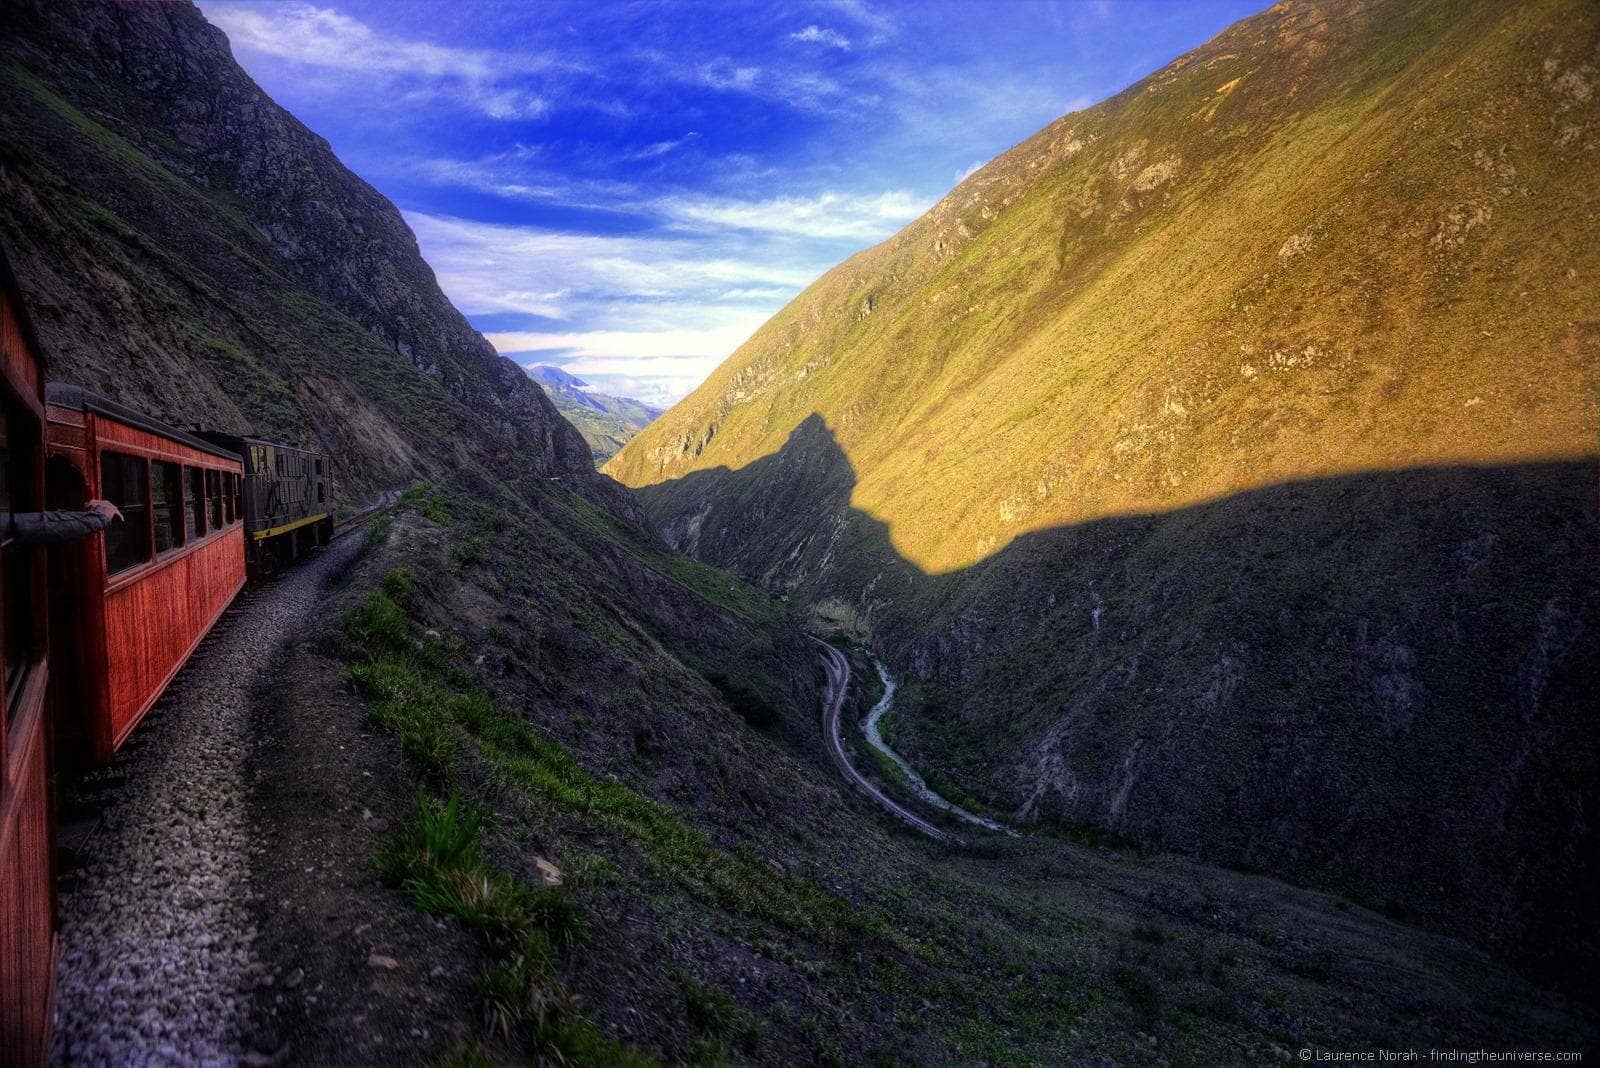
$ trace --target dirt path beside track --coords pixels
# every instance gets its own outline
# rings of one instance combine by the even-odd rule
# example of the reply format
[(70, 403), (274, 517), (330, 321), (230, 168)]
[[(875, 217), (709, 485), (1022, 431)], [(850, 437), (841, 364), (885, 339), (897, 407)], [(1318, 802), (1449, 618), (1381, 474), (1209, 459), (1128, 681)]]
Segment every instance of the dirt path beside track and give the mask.
[(245, 1058), (252, 992), (269, 974), (256, 957), (249, 882), (252, 852), (245, 772), (255, 691), (267, 682), (278, 652), (318, 616), (326, 580), (349, 562), (361, 548), (360, 537), (344, 537), (270, 584), (245, 593), (231, 606), (112, 764), (67, 787), (64, 807), (93, 825), (63, 883), (56, 1028), (52, 1057), (61, 1064), (230, 1064)]

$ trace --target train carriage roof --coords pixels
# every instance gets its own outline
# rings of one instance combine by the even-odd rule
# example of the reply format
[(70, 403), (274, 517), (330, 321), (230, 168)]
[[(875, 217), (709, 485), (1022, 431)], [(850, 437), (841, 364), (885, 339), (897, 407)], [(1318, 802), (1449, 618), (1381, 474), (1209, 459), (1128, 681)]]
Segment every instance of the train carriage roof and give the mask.
[(100, 394), (77, 386), (59, 382), (46, 384), (46, 404), (84, 412), (94, 412), (130, 426), (162, 436), (190, 447), (222, 458), (242, 463), (240, 455), (217, 444), (148, 416)]
[(256, 435), (206, 430), (198, 430), (199, 435), (210, 441), (237, 449), (242, 453), (242, 445), (262, 445), (281, 450), (319, 457), (325, 456), (318, 450), (298, 446), (276, 439)]

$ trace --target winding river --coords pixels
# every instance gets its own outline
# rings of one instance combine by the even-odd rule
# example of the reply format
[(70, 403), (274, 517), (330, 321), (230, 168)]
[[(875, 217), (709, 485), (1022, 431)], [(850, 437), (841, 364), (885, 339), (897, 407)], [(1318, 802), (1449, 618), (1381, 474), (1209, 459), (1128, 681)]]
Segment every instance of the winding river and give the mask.
[(924, 802), (991, 831), (1019, 837), (1017, 832), (1004, 825), (971, 812), (945, 799), (930, 788), (922, 777), (883, 740), (879, 722), (892, 706), (896, 683), (882, 662), (868, 653), (870, 659), (884, 686), (884, 694), (868, 713), (863, 725), (865, 736), (870, 745), (890, 759), (903, 773), (912, 791)]

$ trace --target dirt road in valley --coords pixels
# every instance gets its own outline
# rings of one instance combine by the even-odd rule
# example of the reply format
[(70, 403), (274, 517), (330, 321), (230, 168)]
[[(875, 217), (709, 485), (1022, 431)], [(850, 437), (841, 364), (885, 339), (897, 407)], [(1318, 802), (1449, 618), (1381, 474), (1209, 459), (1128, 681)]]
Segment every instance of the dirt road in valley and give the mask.
[(851, 764), (843, 748), (839, 731), (839, 718), (849, 685), (850, 667), (846, 657), (826, 642), (813, 638), (823, 652), (827, 681), (824, 690), (823, 715), (823, 729), (825, 744), (830, 756), (845, 777), (869, 795), (886, 810), (929, 836), (939, 840), (950, 840), (951, 836), (890, 798)]

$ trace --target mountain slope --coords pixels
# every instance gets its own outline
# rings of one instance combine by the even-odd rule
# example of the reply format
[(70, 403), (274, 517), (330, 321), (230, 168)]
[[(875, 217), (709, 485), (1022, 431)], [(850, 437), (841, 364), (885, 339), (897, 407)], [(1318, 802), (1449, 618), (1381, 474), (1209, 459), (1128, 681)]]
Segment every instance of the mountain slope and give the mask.
[(1600, 275), (1600, 15), (1584, 2), (1408, 3), (1279, 3), (1101, 105), (1067, 116), (978, 171), (903, 233), (832, 270), (768, 323), (697, 391), (630, 442), (604, 469), (640, 492), (650, 518), (679, 546), (810, 605), (816, 615), (870, 636), (923, 700), (900, 720), (899, 749), (1023, 819), (1091, 823), (1161, 845), (1282, 872), (1472, 936), (1583, 983), (1581, 961), (1595, 950), (1597, 758), (1587, 684), (1600, 651), (1595, 392), (1600, 330), (1592, 298)]
[(231, 59), (225, 37), (188, 5), (85, 5), (67, 19), (55, 5), (7, 2), (8, 31), (0, 50), (0, 228), (49, 349), (52, 376), (88, 386), (165, 419), (275, 435), (336, 453), (345, 497), (359, 496), (418, 470), (439, 474), (469, 462), (508, 476), (566, 473), (587, 478), (588, 450), (517, 365), (499, 356), (446, 300), (395, 207), (339, 163), (326, 143), (266, 97)]
[(558, 411), (576, 427), (589, 445), (597, 463), (606, 461), (637, 433), (661, 414), (662, 410), (629, 397), (615, 397), (593, 390), (588, 383), (558, 368), (546, 365), (528, 367), (528, 374), (543, 387)]

